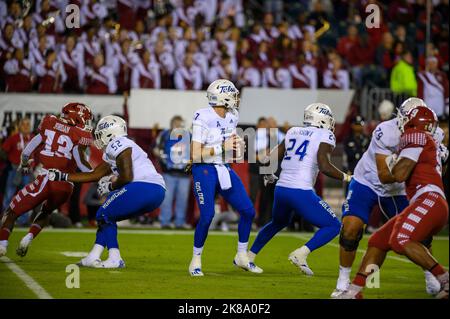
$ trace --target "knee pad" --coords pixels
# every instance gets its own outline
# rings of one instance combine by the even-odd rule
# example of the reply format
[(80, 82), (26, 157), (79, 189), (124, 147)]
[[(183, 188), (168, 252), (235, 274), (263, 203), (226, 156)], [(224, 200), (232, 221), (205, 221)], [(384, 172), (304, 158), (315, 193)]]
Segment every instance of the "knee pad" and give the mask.
[(430, 249), (432, 245), (433, 238), (432, 236), (428, 238), (422, 241), (421, 240), (421, 244), (425, 246), (428, 249)]
[(350, 252), (356, 251), (358, 247), (359, 243), (362, 238), (363, 234), (363, 229), (360, 229), (357, 235), (356, 239), (349, 239), (345, 237), (344, 231), (344, 227), (342, 227), (340, 233), (339, 242), (341, 247), (343, 247), (345, 251)]

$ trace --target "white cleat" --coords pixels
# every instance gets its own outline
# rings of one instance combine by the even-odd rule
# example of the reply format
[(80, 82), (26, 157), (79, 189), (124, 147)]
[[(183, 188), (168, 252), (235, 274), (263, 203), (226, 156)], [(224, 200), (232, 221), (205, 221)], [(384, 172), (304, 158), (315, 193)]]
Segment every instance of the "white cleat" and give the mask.
[(362, 291), (362, 287), (352, 284), (351, 284), (346, 291), (343, 291), (339, 294), (334, 297), (331, 298), (335, 299), (363, 299)]
[(7, 252), (7, 247), (6, 247), (2, 245), (0, 245), (0, 257), (5, 256)]
[(288, 260), (293, 264), (297, 266), (305, 275), (309, 276), (313, 276), (314, 274), (313, 272), (308, 265), (306, 260), (306, 256), (305, 255), (301, 253), (300, 249), (297, 249), (289, 255)]
[(341, 299), (339, 298), (340, 296), (341, 295), (347, 291), (345, 290), (341, 290), (336, 288), (332, 293), (330, 297), (333, 299)]
[(259, 273), (257, 274), (263, 273), (263, 270), (254, 263), (249, 260), (247, 253), (237, 253), (233, 261), (233, 263), (235, 266), (250, 272), (255, 273)]
[(125, 262), (121, 259), (116, 260), (108, 259), (102, 262), (100, 268), (117, 269), (125, 268)]
[(30, 237), (26, 236), (24, 237), (23, 237), (19, 244), (18, 248), (16, 250), (16, 254), (21, 257), (25, 257), (27, 253), (28, 249), (31, 244), (32, 240)]
[(91, 268), (102, 268), (102, 261), (99, 259), (91, 259), (86, 257), (82, 259), (76, 264), (79, 266)]
[(199, 277), (204, 276), (204, 275), (201, 269), (201, 256), (193, 256), (189, 268), (189, 272), (191, 276), (195, 277)]
[(435, 276), (428, 271), (425, 271), (425, 276), (426, 290), (427, 294), (434, 296), (438, 294), (440, 292), (441, 288), (441, 286), (439, 282), (435, 277)]

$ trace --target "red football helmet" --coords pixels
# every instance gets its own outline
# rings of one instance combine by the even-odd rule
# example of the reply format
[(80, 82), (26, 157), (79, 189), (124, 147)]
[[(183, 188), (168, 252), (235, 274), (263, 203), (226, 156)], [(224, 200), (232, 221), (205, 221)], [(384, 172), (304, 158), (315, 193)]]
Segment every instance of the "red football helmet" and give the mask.
[(403, 131), (409, 128), (413, 128), (434, 134), (438, 124), (438, 119), (434, 111), (424, 106), (419, 106), (409, 111), (406, 116), (407, 118), (403, 126)]
[(62, 109), (62, 116), (67, 122), (70, 125), (76, 126), (86, 130), (92, 131), (92, 125), (93, 115), (90, 109), (87, 105), (76, 102), (72, 102), (74, 103), (69, 103), (65, 105)]

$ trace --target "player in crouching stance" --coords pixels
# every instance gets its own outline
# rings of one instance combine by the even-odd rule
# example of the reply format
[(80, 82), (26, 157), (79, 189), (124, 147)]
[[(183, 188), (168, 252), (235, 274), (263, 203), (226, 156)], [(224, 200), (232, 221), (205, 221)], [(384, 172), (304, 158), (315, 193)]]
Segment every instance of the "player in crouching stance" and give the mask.
[(16, 251), (17, 255), (24, 257), (32, 242), (49, 221), (51, 213), (69, 199), (72, 193), (73, 183), (52, 181), (48, 177), (48, 170), (56, 168), (65, 173), (75, 172), (77, 166), (83, 173), (91, 170), (90, 164), (87, 162), (85, 152), (92, 142), (92, 137), (90, 125), (93, 116), (89, 107), (81, 103), (74, 102), (67, 104), (63, 107), (59, 116), (47, 115), (42, 119), (38, 129), (38, 133), (27, 145), (21, 155), (21, 163), (18, 170), (29, 173), (33, 154), (42, 167), (35, 180), (19, 191), (13, 199), (4, 214), (3, 222), (0, 228), (0, 257), (6, 254), (10, 235), (13, 229), (16, 219), (26, 212), (41, 206), (40, 210), (33, 221), (27, 234), (22, 238)]
[(195, 230), (193, 256), (189, 268), (190, 276), (203, 276), (201, 265), (201, 255), (208, 234), (208, 230), (214, 215), (214, 201), (217, 192), (240, 213), (240, 219), (238, 229), (239, 238), (238, 251), (233, 262), (237, 266), (245, 270), (259, 274), (263, 271), (253, 263), (249, 261), (247, 253), (248, 241), (255, 210), (240, 179), (229, 166), (224, 158), (230, 152), (242, 152), (243, 142), (236, 134), (236, 126), (238, 122), (238, 116), (239, 92), (231, 81), (220, 79), (211, 83), (207, 90), (207, 96), (209, 103), (208, 107), (200, 109), (195, 113), (193, 121), (192, 148), (192, 173), (194, 181), (194, 192), (200, 211), (200, 218)]
[[(140, 147), (127, 137), (127, 130), (125, 121), (121, 118), (116, 116), (106, 116), (99, 121), (94, 133), (96, 146), (104, 151), (103, 162), (96, 167), (92, 173), (63, 173), (57, 170), (49, 170), (49, 176), (50, 180), (67, 181), (81, 183), (99, 181), (98, 190), (102, 196), (109, 193), (105, 202), (97, 212), (96, 218), (98, 225), (95, 244), (88, 256), (82, 259), (79, 264), (82, 266), (98, 268), (124, 268), (125, 264), (120, 255), (117, 238), (117, 222), (155, 209), (161, 205), (165, 195), (165, 185), (162, 176), (158, 174), (148, 156)], [(108, 259), (102, 262), (100, 258), (105, 246), (109, 252)]]
[(402, 213), (391, 219), (370, 237), (367, 251), (364, 257), (358, 273), (346, 292), (337, 297), (343, 299), (362, 298), (362, 290), (370, 273), (368, 266), (373, 265), (381, 267), (388, 251), (392, 250), (399, 254), (404, 255), (423, 269), (432, 273), (439, 282), (440, 288), (435, 298), (448, 298), (449, 280), (449, 273), (436, 260), (421, 242), (437, 233), (447, 224), (448, 216), (448, 205), (444, 195), (440, 160), (437, 156), (437, 145), (432, 136), (437, 126), (437, 118), (433, 111), (422, 106), (412, 110), (408, 113), (408, 119), (404, 125), (404, 132), (401, 137), (398, 156), (395, 154), (388, 157), (386, 161), (392, 176), (398, 182), (406, 182), (406, 190), (410, 203)]
[[(378, 205), (387, 219), (394, 217), (404, 210), (409, 205), (405, 189), (405, 184), (397, 181), (390, 173), (386, 164), (385, 159), (397, 151), (400, 140), (402, 124), (405, 120), (406, 113), (419, 106), (426, 106), (423, 100), (416, 98), (409, 98), (403, 102), (397, 111), (397, 117), (379, 124), (374, 130), (370, 144), (355, 168), (354, 175), (350, 183), (347, 198), (343, 205), (342, 222), (342, 228), (340, 234), (340, 257), (339, 276), (336, 287), (330, 297), (336, 298), (347, 289), (350, 283), (350, 275), (358, 246), (363, 235), (364, 227), (368, 222), (370, 214), (374, 206)], [(439, 284), (431, 273), (425, 270), (426, 288), (427, 293), (434, 294), (439, 291)], [(427, 241), (427, 247), (431, 246), (431, 237)]]
[[(293, 211), (301, 216), (310, 223), (320, 228), (306, 244), (289, 255), (289, 260), (307, 275), (313, 275), (313, 271), (309, 267), (307, 263), (307, 257), (309, 253), (326, 244), (339, 234), (340, 222), (326, 202), (316, 195), (313, 189), (319, 170), (327, 176), (340, 180), (349, 181), (351, 177), (338, 169), (330, 162), (330, 155), (335, 146), (334, 126), (335, 122), (331, 110), (327, 105), (320, 103), (313, 103), (305, 108), (304, 115), (304, 127), (293, 127), (287, 132), (284, 142), (280, 144), (269, 154), (274, 161), (279, 159), (284, 155), (281, 166), (280, 178), (276, 184), (272, 220), (260, 230), (249, 252), (250, 261), (254, 261), (255, 257), (271, 238), (289, 224)], [(278, 178), (273, 174), (264, 176), (266, 182), (273, 182)]]

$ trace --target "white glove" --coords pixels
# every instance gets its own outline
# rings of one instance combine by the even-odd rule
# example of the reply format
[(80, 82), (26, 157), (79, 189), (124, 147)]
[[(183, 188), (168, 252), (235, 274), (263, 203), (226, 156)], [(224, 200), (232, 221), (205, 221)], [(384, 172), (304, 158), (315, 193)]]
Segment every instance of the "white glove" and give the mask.
[(438, 148), (440, 158), (442, 163), (444, 164), (447, 160), (449, 156), (449, 151), (446, 146), (441, 143), (439, 146), (439, 150)]
[(47, 173), (48, 179), (51, 181), (67, 181), (68, 175), (67, 173), (64, 173), (57, 169), (49, 169)]
[(273, 174), (268, 175), (264, 175), (263, 179), (264, 181), (264, 185), (265, 187), (269, 184), (275, 183), (278, 179), (278, 177), (272, 173)]
[(111, 176), (105, 176), (101, 178), (98, 183), (97, 191), (100, 197), (102, 197), (106, 195), (110, 192), (112, 191), (112, 187)]
[(386, 157), (385, 161), (390, 172), (391, 174), (393, 169), (398, 160), (398, 155), (394, 153)]
[(25, 175), (27, 175), (31, 173), (31, 168), (30, 166), (34, 159), (22, 158), (19, 166), (17, 169), (17, 171)]

